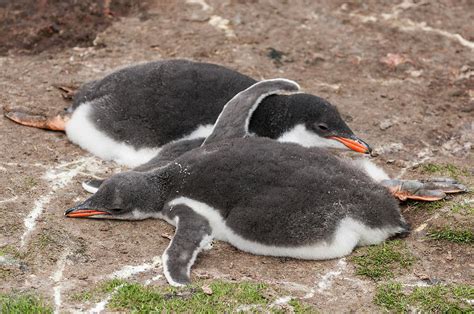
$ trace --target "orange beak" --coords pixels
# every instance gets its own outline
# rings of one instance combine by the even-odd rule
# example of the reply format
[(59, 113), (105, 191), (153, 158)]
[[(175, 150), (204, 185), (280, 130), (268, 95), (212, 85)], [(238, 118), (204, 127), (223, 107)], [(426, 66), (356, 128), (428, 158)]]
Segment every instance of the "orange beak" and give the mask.
[(334, 136), (333, 136), (329, 138), (340, 142), (350, 149), (357, 152), (362, 153), (368, 154), (372, 151), (369, 145), (363, 141), (359, 139), (356, 140), (342, 137)]
[(71, 208), (65, 212), (65, 216), (67, 217), (74, 218), (80, 218), (93, 216), (98, 215), (110, 215), (109, 213), (104, 211), (90, 210), (86, 209), (82, 210), (76, 210), (75, 208)]

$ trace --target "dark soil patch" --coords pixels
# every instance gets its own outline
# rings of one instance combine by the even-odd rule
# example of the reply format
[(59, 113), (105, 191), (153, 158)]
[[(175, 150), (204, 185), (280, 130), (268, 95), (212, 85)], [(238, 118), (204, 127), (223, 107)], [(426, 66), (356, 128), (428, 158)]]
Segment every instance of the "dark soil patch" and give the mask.
[(99, 33), (109, 26), (112, 22), (122, 16), (134, 14), (145, 16), (147, 6), (145, 1), (123, 0), (111, 0), (109, 5), (107, 0), (40, 0), (36, 1), (30, 0), (0, 0), (0, 55), (5, 55), (9, 53), (22, 54), (35, 54), (47, 50), (57, 51), (63, 48), (78, 46), (83, 47), (92, 46), (97, 33)]

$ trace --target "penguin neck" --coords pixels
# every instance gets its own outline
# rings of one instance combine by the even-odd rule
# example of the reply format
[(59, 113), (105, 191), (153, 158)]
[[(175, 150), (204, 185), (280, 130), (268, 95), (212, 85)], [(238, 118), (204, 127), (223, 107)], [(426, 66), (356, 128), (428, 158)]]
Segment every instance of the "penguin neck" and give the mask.
[(154, 210), (159, 210), (161, 211), (164, 205), (171, 195), (173, 190), (175, 190), (174, 178), (170, 171), (169, 167), (165, 167), (144, 173), (150, 189), (147, 190), (154, 195), (147, 196), (143, 196), (154, 200), (152, 205)]
[(249, 128), (249, 132), (260, 137), (266, 137), (274, 139), (278, 138), (290, 128), (293, 123), (293, 118), (289, 113), (289, 107), (288, 96), (282, 95), (273, 95), (267, 97), (260, 103), (250, 119)]

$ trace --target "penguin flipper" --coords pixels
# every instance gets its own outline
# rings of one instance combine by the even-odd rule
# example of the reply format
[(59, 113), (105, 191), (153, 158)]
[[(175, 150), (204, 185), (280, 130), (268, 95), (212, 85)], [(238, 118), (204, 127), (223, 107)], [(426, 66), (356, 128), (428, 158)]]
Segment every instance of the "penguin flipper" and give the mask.
[(271, 79), (258, 82), (234, 96), (231, 100), (227, 102), (216, 121), (212, 132), (205, 140), (202, 145), (226, 139), (241, 138), (249, 135), (249, 130), (248, 132), (250, 117), (256, 109), (261, 101), (266, 97), (275, 94), (290, 94), (298, 92), (300, 88), (296, 82), (289, 80), (280, 78), (278, 79)]
[(437, 201), (445, 198), (447, 194), (467, 192), (468, 190), (466, 187), (455, 180), (450, 178), (433, 178), (435, 179), (417, 180), (385, 180), (381, 181), (381, 184), (389, 189), (394, 196), (403, 201), (408, 199), (424, 201)]
[(177, 222), (175, 234), (168, 247), (163, 254), (162, 258), (164, 274), (170, 285), (175, 286), (182, 286), (190, 283), (190, 271), (198, 254), (210, 244), (212, 240), (212, 230), (207, 219), (196, 213), (188, 206), (182, 204), (173, 206), (168, 215)]
[(28, 113), (24, 108), (20, 107), (15, 107), (5, 106), (3, 109), (5, 117), (13, 121), (22, 125), (29, 126), (37, 128), (50, 130), (57, 131), (64, 131), (67, 123), (69, 119), (69, 115), (63, 115), (59, 114), (54, 116), (47, 116), (39, 114)]

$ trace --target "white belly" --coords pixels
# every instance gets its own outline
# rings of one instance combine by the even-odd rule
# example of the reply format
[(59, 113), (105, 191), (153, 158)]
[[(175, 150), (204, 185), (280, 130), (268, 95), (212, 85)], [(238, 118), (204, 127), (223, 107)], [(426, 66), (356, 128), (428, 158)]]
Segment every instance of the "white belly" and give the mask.
[(241, 250), (259, 255), (280, 256), (314, 260), (337, 258), (349, 254), (358, 245), (364, 245), (377, 244), (383, 241), (396, 232), (402, 230), (399, 227), (395, 228), (373, 229), (366, 226), (362, 223), (351, 218), (347, 217), (341, 220), (334, 234), (327, 236), (328, 241), (318, 241), (311, 245), (297, 246), (276, 246), (263, 244), (252, 240), (246, 239), (236, 233), (227, 226), (223, 218), (216, 210), (204, 203), (185, 197), (179, 197), (168, 204), (171, 206), (183, 204), (191, 208), (196, 212), (209, 220), (213, 233), (215, 239), (221, 240), (229, 243)]
[[(154, 147), (137, 149), (130, 145), (122, 142), (118, 142), (96, 128), (89, 118), (92, 109), (92, 105), (89, 101), (80, 105), (73, 113), (66, 126), (65, 130), (68, 137), (71, 141), (84, 149), (101, 158), (107, 160), (112, 160), (122, 165), (130, 167), (135, 167), (147, 162), (158, 154), (162, 147)], [(195, 131), (179, 140), (192, 139), (207, 136), (213, 128), (210, 124), (205, 126), (199, 126)]]

